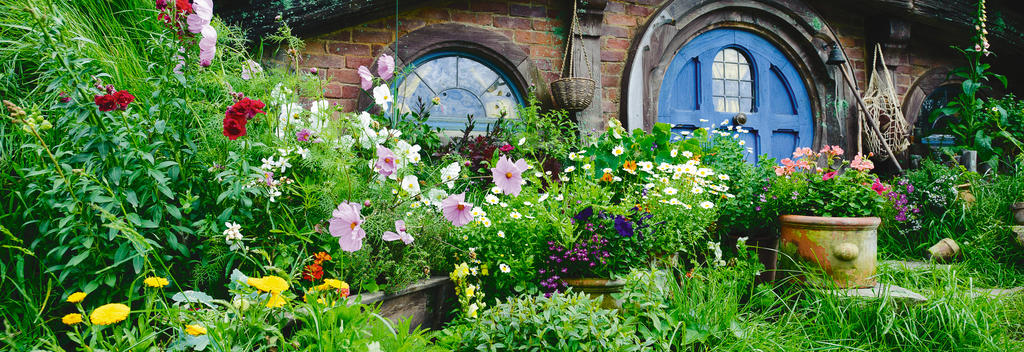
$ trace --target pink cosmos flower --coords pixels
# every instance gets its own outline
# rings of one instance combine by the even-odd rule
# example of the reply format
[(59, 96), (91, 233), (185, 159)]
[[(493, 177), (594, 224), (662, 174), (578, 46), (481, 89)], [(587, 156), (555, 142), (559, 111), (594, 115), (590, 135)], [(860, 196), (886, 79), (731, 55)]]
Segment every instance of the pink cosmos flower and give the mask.
[(471, 211), (473, 204), (465, 202), (465, 193), (455, 194), (448, 197), (441, 202), (442, 213), (447, 220), (451, 221), (454, 226), (460, 227), (469, 223), (473, 218)]
[(837, 172), (838, 171), (834, 171), (826, 173), (825, 173), (822, 178), (823, 181), (827, 181), (827, 180), (831, 179), (836, 176)]
[(524, 159), (520, 159), (514, 163), (505, 156), (501, 156), (495, 167), (491, 169), (493, 182), (503, 193), (517, 196), (520, 194), (522, 185), (524, 182), (522, 178), (522, 172), (526, 170), (527, 166)]
[(329, 231), (333, 237), (339, 237), (339, 244), (342, 250), (349, 252), (354, 252), (359, 250), (362, 246), (362, 240), (366, 235), (365, 230), (360, 226), (363, 222), (360, 212), (362, 208), (361, 204), (349, 202), (345, 202), (340, 204), (332, 213), (332, 217), (329, 221)]
[(871, 188), (873, 190), (879, 195), (883, 195), (888, 189), (885, 185), (881, 183), (879, 179), (876, 178)]
[(377, 145), (377, 152), (378, 160), (374, 168), (382, 175), (386, 177), (391, 175), (397, 170), (396, 159), (396, 155), (389, 149), (381, 145)]
[(406, 223), (402, 220), (396, 220), (395, 223), (396, 231), (398, 232), (386, 231), (383, 235), (383, 240), (388, 241), (402, 240), (406, 245), (410, 245), (415, 239), (407, 232)]
[(395, 65), (395, 61), (393, 57), (385, 54), (378, 59), (378, 73), (380, 77), (384, 80), (390, 79), (393, 75)]
[(307, 142), (310, 140), (311, 132), (309, 129), (304, 128), (296, 133), (296, 140), (298, 141)]
[(850, 164), (850, 167), (861, 171), (865, 171), (873, 169), (874, 165), (868, 158), (864, 158), (860, 155), (856, 155), (854, 159)]
[(363, 90), (368, 91), (373, 87), (373, 78), (372, 74), (369, 69), (365, 66), (359, 66), (358, 70), (358, 74), (361, 80), (361, 86)]

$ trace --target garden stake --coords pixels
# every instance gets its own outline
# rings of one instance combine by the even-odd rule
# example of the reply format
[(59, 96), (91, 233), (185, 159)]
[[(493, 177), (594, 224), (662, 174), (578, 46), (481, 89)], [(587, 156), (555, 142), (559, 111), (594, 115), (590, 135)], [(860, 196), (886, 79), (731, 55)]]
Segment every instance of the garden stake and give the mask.
[[(857, 88), (853, 83), (851, 78), (848, 77), (848, 73), (843, 69), (843, 79), (853, 91), (859, 105), (862, 110), (866, 112), (868, 111), (866, 105)], [(892, 151), (888, 143), (884, 138), (880, 138), (880, 141), (884, 149), (889, 155), (897, 169), (899, 174), (903, 174), (904, 171), (896, 157), (896, 156)], [(869, 118), (868, 123), (873, 132), (878, 134), (880, 137), (882, 135), (874, 120)], [(841, 65), (845, 65), (845, 63)]]

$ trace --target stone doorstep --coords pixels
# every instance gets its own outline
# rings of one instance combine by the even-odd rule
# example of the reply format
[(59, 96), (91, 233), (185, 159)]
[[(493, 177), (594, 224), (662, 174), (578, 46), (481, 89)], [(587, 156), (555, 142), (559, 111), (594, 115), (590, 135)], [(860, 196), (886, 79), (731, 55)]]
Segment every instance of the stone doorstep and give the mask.
[(894, 299), (903, 303), (916, 304), (927, 302), (928, 299), (922, 295), (900, 286), (884, 284), (879, 283), (872, 287), (866, 288), (839, 289), (833, 290), (814, 290), (816, 291), (844, 297), (874, 299), (889, 298)]

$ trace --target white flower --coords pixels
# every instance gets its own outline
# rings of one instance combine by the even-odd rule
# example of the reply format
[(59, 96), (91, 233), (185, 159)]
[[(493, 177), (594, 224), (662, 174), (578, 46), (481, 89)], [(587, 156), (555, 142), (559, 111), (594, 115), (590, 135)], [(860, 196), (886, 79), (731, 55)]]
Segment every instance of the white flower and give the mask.
[(683, 203), (676, 198), (672, 198), (671, 200), (670, 198), (669, 204), (676, 205), (680, 205)]
[(505, 238), (505, 232), (503, 231), (498, 231), (497, 234), (497, 236), (501, 238)]
[(675, 148), (671, 150), (670, 155), (673, 158), (677, 157), (678, 153), (678, 149), (675, 149)]
[(700, 194), (704, 192), (704, 188), (703, 188), (700, 186), (695, 185), (692, 189), (691, 192), (695, 194)]
[(737, 143), (741, 146), (743, 146), (747, 143), (743, 140), (741, 140)]
[(402, 189), (406, 191), (410, 195), (416, 195), (420, 193), (420, 187), (418, 177), (414, 175), (406, 175), (402, 180), (401, 185)]
[(659, 182), (666, 184), (668, 184), (670, 181), (668, 177), (661, 177), (660, 179), (659, 177)]
[(652, 173), (654, 167), (652, 162), (648, 161), (642, 161), (637, 163), (641, 170), (645, 172)]
[(683, 150), (682, 155), (687, 158), (691, 158), (693, 157), (693, 153), (689, 151), (684, 151)]
[(491, 193), (496, 194), (501, 194), (502, 192), (501, 188), (500, 188), (496, 186), (491, 188)]
[(691, 208), (693, 207), (688, 204), (684, 204), (686, 203), (682, 204), (683, 207), (687, 209), (693, 209)]
[(407, 164), (415, 164), (421, 160), (419, 152), (422, 148), (418, 145), (411, 145), (404, 140), (400, 140), (396, 143), (394, 151), (398, 159), (398, 167), (400, 168)]
[(697, 175), (700, 177), (707, 177), (713, 175), (713, 171), (711, 169), (707, 168), (701, 168), (697, 170)]
[(485, 217), (481, 217), (476, 221), (479, 221), (484, 227), (488, 228), (492, 226), (492, 221), (488, 218), (484, 216)]
[(478, 312), (479, 306), (475, 303), (471, 303), (467, 309), (467, 310), (466, 314), (468, 318), (474, 319), (478, 316)]
[(737, 244), (738, 246), (742, 246), (746, 244), (746, 242), (748, 239), (748, 237), (739, 237), (737, 240)]
[(461, 167), (459, 162), (453, 162), (441, 170), (441, 178), (442, 182), (446, 183), (447, 187), (450, 188), (454, 187), (454, 182), (459, 176), (461, 172)]
[(271, 90), (271, 102), (278, 104), (282, 104), (288, 101), (293, 92), (290, 88), (285, 87), (283, 83), (279, 83)]
[(613, 149), (612, 154), (615, 156), (619, 156), (623, 154), (624, 152), (624, 148), (621, 146), (617, 146)]
[(560, 194), (555, 197), (556, 202), (557, 201), (562, 201), (564, 200), (564, 196), (561, 194)]
[(499, 266), (499, 270), (503, 273), (508, 273), (511, 271), (510, 267), (506, 264), (505, 263), (501, 263)]
[(537, 201), (538, 203), (543, 202), (549, 197), (549, 194), (547, 193), (543, 193), (538, 199)]
[(544, 174), (538, 171), (536, 172), (534, 172), (534, 176), (538, 178), (542, 178), (544, 175)]
[(476, 218), (479, 217), (485, 217), (487, 214), (482, 208), (477, 206), (478, 207), (474, 207), (471, 211), (471, 215)]
[(517, 145), (521, 146), (522, 145), (526, 142), (526, 138), (524, 137), (522, 138), (518, 141)]
[(569, 156), (569, 159), (574, 161), (579, 158), (579, 155), (575, 152), (570, 152), (568, 158)]
[(728, 175), (724, 174), (719, 174), (718, 177), (720, 180), (725, 181), (729, 180), (731, 178)]
[(688, 174), (694, 174), (698, 172), (696, 166), (688, 164), (681, 166), (681, 168), (676, 172), (680, 172)]
[(490, 204), (495, 205), (499, 203), (499, 198), (493, 194), (487, 194), (485, 197), (485, 201)]
[(678, 189), (672, 187), (668, 187), (663, 190), (663, 192), (667, 195), (674, 195), (678, 193)]
[(705, 209), (710, 209), (714, 207), (714, 205), (712, 202), (708, 201), (704, 201), (699, 204), (700, 206), (701, 207)]
[(239, 224), (231, 222), (226, 222), (225, 225), (227, 229), (223, 231), (223, 235), (225, 236), (225, 240), (229, 243), (236, 241), (239, 241), (243, 239), (243, 237), (240, 232), (241, 228)]
[(376, 341), (370, 343), (366, 344), (367, 352), (383, 352), (380, 342)]
[(304, 124), (300, 117), (301, 114), (304, 110), (301, 105), (294, 103), (282, 105), (279, 117), (279, 124), (277, 127), (277, 137), (284, 139), (287, 135), (287, 127), (290, 126), (296, 128), (303, 126)]
[(438, 189), (431, 189), (427, 194), (427, 198), (430, 204), (434, 205), (439, 207), (441, 202), (448, 197), (448, 193), (446, 191)]
[(564, 171), (564, 173), (570, 173), (574, 171), (575, 171), (576, 168), (573, 166), (568, 166)]
[(330, 106), (328, 100), (320, 100), (312, 102), (310, 109), (311, 114), (308, 128), (315, 134), (319, 134), (326, 128), (331, 116)]
[(584, 164), (582, 167), (583, 170), (589, 171), (592, 167), (592, 165), (590, 164)]
[(373, 89), (372, 94), (374, 98), (376, 104), (380, 106), (384, 110), (388, 110), (389, 104), (394, 101), (389, 87), (385, 85), (379, 85)]
[(507, 208), (508, 206), (509, 205), (505, 202), (500, 202), (499, 205), (500, 206), (503, 208)]
[(509, 216), (513, 219), (515, 219), (517, 220), (522, 218), (522, 214), (517, 211), (512, 211)]
[(309, 156), (309, 150), (305, 148), (301, 147), (297, 147), (296, 151), (295, 152), (304, 160), (308, 158)]

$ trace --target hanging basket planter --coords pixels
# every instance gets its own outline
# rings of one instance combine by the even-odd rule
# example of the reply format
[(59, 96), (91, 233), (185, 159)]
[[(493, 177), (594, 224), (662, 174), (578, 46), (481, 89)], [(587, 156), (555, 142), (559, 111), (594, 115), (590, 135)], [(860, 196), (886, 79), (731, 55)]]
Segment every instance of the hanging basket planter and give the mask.
[(570, 77), (558, 79), (550, 83), (550, 87), (552, 96), (557, 107), (563, 109), (573, 111), (578, 111), (586, 109), (592, 102), (596, 85), (595, 81), (589, 78), (581, 77)]
[[(593, 68), (585, 48), (582, 47), (582, 36), (576, 9), (576, 2), (574, 1), (573, 17), (569, 37), (568, 35), (563, 62), (563, 77), (550, 83), (550, 90), (556, 107), (574, 112), (584, 110), (592, 103), (596, 86), (595, 80), (588, 78), (593, 76)], [(588, 77), (581, 77), (576, 76), (574, 61), (579, 57), (580, 51), (588, 69)], [(578, 33), (578, 37), (571, 34)]]

